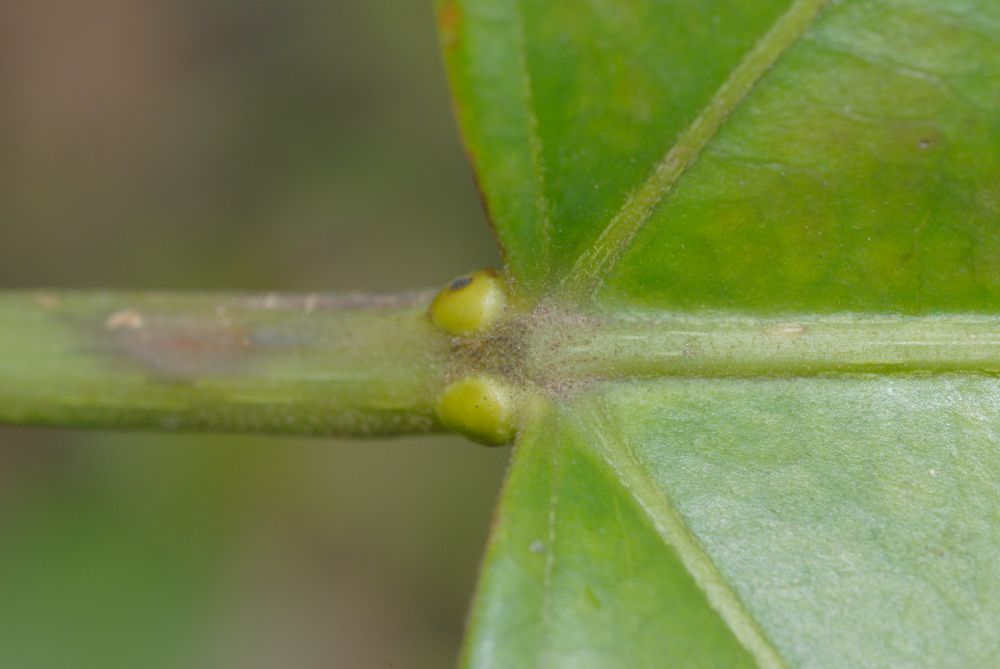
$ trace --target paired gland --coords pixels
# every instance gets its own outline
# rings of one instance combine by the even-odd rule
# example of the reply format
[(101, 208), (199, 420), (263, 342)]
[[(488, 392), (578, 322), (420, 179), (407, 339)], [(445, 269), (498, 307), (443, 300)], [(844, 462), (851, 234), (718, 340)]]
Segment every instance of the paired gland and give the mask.
[[(484, 445), (501, 445), (510, 443), (514, 439), (518, 425), (518, 417), (516, 391), (501, 379), (484, 373), (462, 377), (446, 386), (437, 400), (436, 411), (439, 420), (446, 427)], [(454, 280), (437, 294), (430, 307), (430, 319), (437, 328), (454, 337), (474, 337), (486, 333), (503, 318), (507, 305), (507, 295), (502, 279), (493, 270), (481, 270)]]

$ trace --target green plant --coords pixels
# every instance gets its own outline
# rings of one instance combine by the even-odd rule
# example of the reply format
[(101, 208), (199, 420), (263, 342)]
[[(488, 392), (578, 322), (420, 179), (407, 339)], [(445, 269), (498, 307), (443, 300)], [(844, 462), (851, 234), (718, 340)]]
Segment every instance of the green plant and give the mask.
[(447, 0), (438, 5), (439, 28), (462, 127), (505, 258), (504, 289), (483, 273), (447, 286), (434, 307), (429, 293), (393, 297), (64, 294), (9, 294), (0, 301), (0, 419), (13, 423), (242, 430), (359, 435), (409, 433), (453, 427), (485, 442), (504, 442), (516, 428), (517, 444), (484, 564), (463, 658), (468, 666), (989, 666), (1000, 661), (997, 549), (1000, 545), (1000, 444), (996, 431), (1000, 362), (1000, 122), (1000, 8), (984, 0), (940, 4), (923, 1), (616, 2)]

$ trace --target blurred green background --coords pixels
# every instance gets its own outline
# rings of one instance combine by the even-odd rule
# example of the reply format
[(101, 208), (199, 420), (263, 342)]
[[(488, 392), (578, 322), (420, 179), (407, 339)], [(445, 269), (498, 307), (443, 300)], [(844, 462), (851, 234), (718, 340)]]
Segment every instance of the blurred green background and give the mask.
[[(462, 271), (499, 262), (452, 121), (435, 39), (431, 2), (263, 0), (38, 0), (0, 3), (0, 287), (388, 291), (439, 285)], [(0, 666), (18, 669), (144, 667), (198, 668), (443, 667), (453, 664), (507, 450), (487, 450), (454, 438), (416, 438), (387, 442), (73, 432), (0, 428)]]

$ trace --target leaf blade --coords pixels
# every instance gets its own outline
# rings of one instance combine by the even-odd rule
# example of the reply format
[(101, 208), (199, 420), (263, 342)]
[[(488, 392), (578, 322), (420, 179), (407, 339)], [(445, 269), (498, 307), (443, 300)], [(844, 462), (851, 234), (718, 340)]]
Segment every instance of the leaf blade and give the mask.
[[(734, 0), (702, 6), (651, 0), (614, 12), (607, 3), (448, 0), (462, 20), (446, 58), (464, 132), (516, 288), (527, 286), (528, 303), (566, 283), (573, 301), (589, 302), (587, 288), (596, 288), (596, 302), (676, 309), (751, 309), (761, 311), (989, 311), (1000, 295), (1000, 190), (1000, 125), (994, 112), (1000, 100), (1000, 8), (984, 0), (960, 0), (945, 7), (930, 0), (880, 0), (826, 4), (806, 1), (745, 4)], [(495, 37), (486, 18), (501, 11), (517, 17), (518, 39)], [(504, 126), (524, 116), (533, 133), (501, 133)], [(770, 30), (782, 47), (764, 58), (753, 47), (767, 45)], [(545, 202), (544, 212), (528, 203), (529, 195)], [(490, 64), (488, 76), (477, 74), (476, 64)], [(754, 76), (737, 76), (743, 61)], [(512, 93), (518, 83), (531, 94)], [(672, 44), (661, 52), (649, 44)], [(712, 121), (701, 128), (699, 114)]]
[[(732, 0), (719, 0), (693, 5), (676, 0), (643, 0), (624, 6), (615, 2), (450, 0), (439, 5), (443, 49), (462, 130), (515, 287), (536, 298), (571, 268), (581, 250), (602, 229), (634, 188), (643, 182), (740, 61), (790, 4), (787, 0), (767, 0), (750, 5)], [(545, 211), (534, 203), (540, 198), (546, 203)]]
[(1000, 544), (1000, 435), (995, 427), (1000, 385), (994, 377), (951, 375), (922, 378), (831, 378), (755, 380), (693, 380), (615, 385), (601, 399), (651, 480), (682, 515), (722, 573), (789, 662), (795, 666), (976, 666), (993, 664), (1000, 655), (1000, 642), (991, 626), (1000, 614), (995, 584), (1000, 581), (1000, 568), (992, 558)]
[[(501, 502), (467, 638), (465, 666), (733, 666), (741, 660), (753, 666), (988, 666), (1000, 657), (1000, 641), (990, 627), (1000, 614), (1000, 566), (992, 559), (1000, 545), (1000, 432), (996, 427), (1000, 380), (984, 376), (941, 375), (923, 378), (677, 379), (604, 384), (547, 415), (522, 437)], [(662, 585), (675, 579), (703, 595), (684, 599), (665, 595)], [(587, 607), (586, 589), (597, 592), (605, 610)], [(601, 643), (608, 631), (625, 642), (613, 650)], [(658, 633), (637, 635), (638, 620)], [(727, 657), (732, 645), (747, 651)]]
[[(978, 495), (954, 498), (979, 508), (949, 516), (960, 533), (979, 529), (979, 553), (996, 553), (1000, 497), (997, 487), (996, 387), (985, 366), (955, 375), (929, 364), (908, 375), (887, 360), (872, 360), (872, 373), (819, 376), (800, 364), (754, 380), (736, 350), (719, 353), (733, 368), (715, 378), (663, 378), (700, 354), (690, 332), (662, 339), (673, 347), (629, 361), (631, 341), (643, 334), (624, 331), (606, 360), (577, 345), (607, 322), (682, 313), (728, 318), (750, 313), (799, 321), (822, 315), (993, 313), (1000, 297), (1000, 107), (1000, 6), (983, 0), (893, 0), (699, 4), (664, 2), (609, 3), (517, 2), (537, 140), (537, 184), (546, 195), (545, 244), (504, 240), (505, 229), (537, 227), (542, 218), (495, 219), (515, 286), (533, 285), (521, 308), (542, 304), (525, 318), (540, 342), (566, 347), (581, 363), (570, 370), (544, 345), (525, 359), (541, 363), (523, 372), (558, 407), (554, 421), (576, 436), (549, 456), (571, 460), (585, 454), (608, 480), (583, 472), (560, 477), (563, 503), (599, 494), (631, 500), (703, 590), (708, 602), (759, 664), (806, 666), (977, 666), (996, 662), (1000, 652), (988, 627), (1000, 614), (993, 592), (1000, 573), (953, 543), (942, 558), (915, 539), (950, 499), (942, 489), (930, 489), (934, 506), (890, 507), (883, 529), (872, 525), (874, 502), (819, 538), (827, 554), (842, 539), (865, 570), (840, 593), (827, 581), (791, 601), (792, 583), (771, 603), (752, 587), (755, 579), (781, 578), (781, 559), (807, 574), (830, 561), (810, 543), (809, 527), (786, 523), (801, 555), (766, 549), (735, 527), (762, 507), (763, 479), (717, 514), (747, 555), (729, 549), (702, 500), (714, 490), (726, 495), (725, 456), (736, 448), (766, 455), (768, 425), (778, 432), (777, 443), (802, 457), (801, 476), (817, 479), (814, 493), (833, 506), (837, 493), (863, 507), (866, 493), (891, 497), (892, 487), (921, 489), (916, 457), (934, 460), (970, 447), (977, 455), (952, 480), (952, 488), (974, 487)], [(489, 600), (502, 564), (518, 549), (504, 541), (546, 503), (507, 487), (477, 606), (493, 606), (491, 616), (474, 615), (468, 648), (480, 648), (485, 628), (520, 642), (502, 620), (519, 606), (516, 598)], [(752, 78), (737, 75), (763, 36), (780, 29), (783, 15), (797, 28)], [(680, 480), (650, 458), (669, 462), (671, 439), (687, 444), (687, 457), (713, 458), (714, 471), (688, 467)], [(452, 69), (459, 107), (476, 104), (475, 80)], [(550, 663), (544, 633), (533, 629), (526, 663)], [(537, 462), (517, 455), (510, 481), (539, 480)], [(843, 454), (869, 487), (859, 490), (828, 462)], [(933, 567), (927, 575), (893, 574), (893, 566), (907, 567), (907, 549)], [(952, 594), (966, 609), (948, 619), (947, 589), (951, 566), (962, 582)], [(649, 436), (663, 432), (676, 405), (688, 417), (667, 439)], [(481, 179), (491, 180), (493, 153), (475, 157)], [(485, 11), (500, 1), (462, 0), (457, 6)], [(524, 146), (491, 146), (500, 163)], [(802, 509), (817, 515), (806, 492), (791, 488)], [(898, 599), (909, 578), (920, 589), (908, 603)], [(879, 530), (894, 541), (890, 551), (867, 537)], [(880, 563), (893, 588), (868, 578)], [(583, 554), (603, 540), (580, 533)], [(698, 666), (706, 658), (672, 657), (673, 664)], [(837, 610), (821, 625), (823, 597)], [(659, 52), (648, 44), (697, 45)], [(897, 451), (901, 438), (913, 448), (910, 460)], [(732, 32), (711, 32), (713, 14)], [(486, 201), (515, 195), (486, 188)], [(510, 578), (528, 593), (529, 574)], [(864, 611), (868, 627), (851, 618), (853, 608)], [(562, 336), (559, 318), (580, 336)], [(485, 657), (472, 653), (472, 666), (489, 666)], [(617, 566), (620, 584), (633, 574)], [(808, 442), (813, 454), (793, 451)]]
[[(689, 666), (750, 667), (756, 665), (711, 606), (671, 547), (667, 546), (598, 453), (559, 414), (548, 413), (536, 419), (521, 435), (494, 525), (469, 626), (462, 663), (465, 667), (658, 667), (669, 661), (687, 660)], [(624, 566), (647, 565), (647, 573), (623, 579)]]
[(971, 0), (942, 9), (924, 0), (832, 4), (752, 91), (632, 242), (596, 299), (659, 308), (751, 309), (757, 311), (886, 311), (912, 313), (993, 310), (1000, 295), (1000, 199), (995, 185), (1000, 174), (1000, 127), (993, 112), (1000, 100), (1000, 12), (994, 4)]
[(595, 292), (604, 275), (610, 272), (657, 207), (691, 164), (695, 162), (730, 114), (736, 109), (760, 79), (810, 26), (828, 0), (795, 0), (771, 28), (743, 57), (696, 118), (683, 131), (647, 179), (628, 195), (624, 203), (608, 224), (580, 254), (561, 283), (585, 292)]

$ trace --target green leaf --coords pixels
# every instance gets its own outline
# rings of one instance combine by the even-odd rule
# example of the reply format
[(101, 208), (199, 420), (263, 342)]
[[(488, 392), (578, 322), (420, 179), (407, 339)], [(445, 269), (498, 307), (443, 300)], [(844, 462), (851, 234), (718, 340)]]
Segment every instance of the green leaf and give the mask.
[(466, 661), (471, 666), (516, 667), (662, 666), (664, 658), (681, 658), (728, 667), (753, 666), (752, 659), (734, 638), (697, 583), (686, 570), (676, 548), (663, 542), (653, 523), (613, 469), (588, 444), (589, 431), (580, 432), (572, 414), (542, 417), (526, 431), (518, 445), (491, 541), (470, 630)]
[(799, 310), (989, 311), (1000, 295), (1000, 187), (1000, 5), (989, 0), (744, 1), (684, 2), (447, 0), (439, 6), (444, 48), (464, 134), (516, 288), (534, 297), (561, 285), (576, 297), (670, 308), (750, 308), (766, 311)]
[(990, 666), (1000, 663), (1000, 569), (993, 558), (1000, 549), (1000, 386), (995, 379), (1000, 326), (995, 315), (1000, 291), (1000, 5), (990, 0), (686, 1), (674, 0), (441, 0), (437, 17), (461, 126), (504, 256), (524, 335), (516, 378), (539, 398), (514, 450), (471, 619), (463, 663), (470, 667), (767, 666)]
[(680, 379), (608, 384), (591, 390), (527, 430), (517, 448), (486, 561), (467, 649), (467, 665), (479, 667), (741, 667), (751, 655), (761, 666), (874, 667), (905, 666), (962, 667), (994, 666), (998, 654), (1000, 510), (997, 408), (1000, 403), (1000, 380), (975, 376), (942, 376), (926, 378)]

